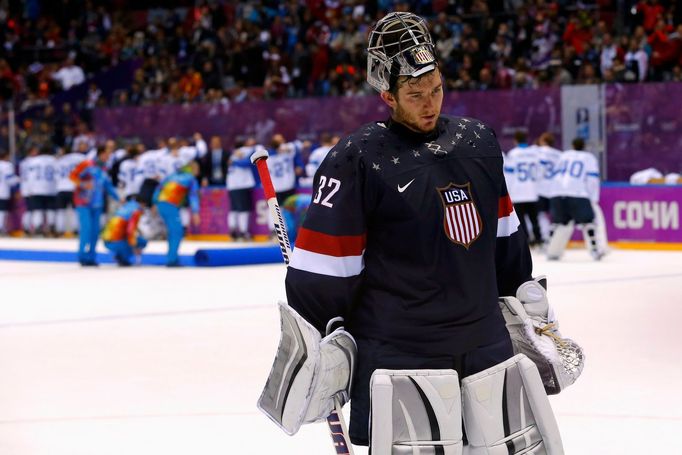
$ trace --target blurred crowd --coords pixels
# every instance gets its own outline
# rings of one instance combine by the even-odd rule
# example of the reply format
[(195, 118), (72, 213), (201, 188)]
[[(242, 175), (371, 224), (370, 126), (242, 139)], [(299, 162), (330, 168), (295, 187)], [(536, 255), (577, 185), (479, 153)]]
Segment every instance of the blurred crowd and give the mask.
[[(266, 0), (241, 2), (223, 0), (155, 2), (162, 8), (138, 9), (154, 2), (67, 0), (56, 2), (29, 0), (21, 2), (2, 0), (0, 4), (0, 38), (5, 52), (0, 64), (2, 95), (17, 94), (26, 107), (40, 102), (56, 92), (84, 82), (89, 75), (136, 57), (143, 62), (130, 87), (105, 102), (118, 105), (237, 100), (254, 96), (269, 98), (363, 94), (368, 92), (364, 77), (366, 36), (374, 21), (390, 10), (410, 10), (429, 17), (448, 87), (459, 90), (526, 87), (556, 84), (681, 79), (682, 26), (675, 2), (662, 0), (577, 2), (541, 0), (391, 1), (362, 2), (355, 0), (301, 1), (275, 2)], [(632, 7), (617, 13), (616, 4)]]
[[(365, 81), (365, 39), (374, 21), (390, 10), (411, 10), (429, 18), (448, 90), (473, 90), (528, 88), (566, 84), (682, 80), (682, 22), (676, 2), (663, 0), (628, 1), (602, 0), (589, 1), (511, 0), (414, 1), (292, 0), (286, 2), (209, 0), (192, 1), (72, 0), (0, 0), (0, 99), (13, 100), (19, 113), (18, 155), (22, 156), (36, 143), (69, 148), (92, 128), (91, 114), (97, 106), (140, 106), (167, 103), (236, 103), (249, 99), (274, 99), (289, 97), (362, 95), (371, 92)], [(106, 94), (89, 77), (134, 58), (140, 63), (128, 87)], [(85, 83), (88, 91), (80, 100), (50, 104), (51, 96)], [(0, 149), (8, 150), (8, 135), (4, 118), (0, 130)]]

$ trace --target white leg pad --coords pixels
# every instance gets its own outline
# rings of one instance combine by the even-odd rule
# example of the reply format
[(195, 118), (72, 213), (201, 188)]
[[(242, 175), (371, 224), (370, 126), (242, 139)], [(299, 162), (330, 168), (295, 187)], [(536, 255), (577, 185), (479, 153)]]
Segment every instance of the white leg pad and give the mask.
[(595, 215), (594, 222), (596, 229), (597, 244), (599, 248), (604, 254), (608, 254), (610, 252), (610, 248), (608, 244), (608, 238), (605, 219), (601, 208), (598, 203), (592, 201), (592, 207)]
[(463, 419), (469, 445), (464, 450), (464, 455), (560, 455), (564, 453), (558, 427), (536, 366), (524, 354), (519, 354), (508, 360), (462, 380)]
[(574, 229), (574, 222), (571, 221), (567, 224), (563, 225), (559, 224), (554, 226), (554, 230), (547, 247), (547, 253), (548, 259), (554, 259), (552, 260), (560, 259), (564, 252), (572, 234)]
[(373, 372), (370, 388), (371, 408), (371, 455), (462, 455), (461, 397), (457, 373), (453, 370), (380, 370)]

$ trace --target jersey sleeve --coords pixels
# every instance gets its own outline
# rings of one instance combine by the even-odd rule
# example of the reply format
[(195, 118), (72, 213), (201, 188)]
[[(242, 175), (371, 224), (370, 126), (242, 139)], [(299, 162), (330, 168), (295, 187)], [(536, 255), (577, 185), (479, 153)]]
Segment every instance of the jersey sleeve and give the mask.
[(364, 266), (363, 256), (366, 243), (366, 225), (367, 199), (365, 189), (364, 167), (352, 150), (336, 148), (330, 152), (333, 158), (325, 161), (318, 171), (314, 180), (314, 194), (303, 224), (298, 233), (285, 284), (289, 304), (322, 333), (329, 320), (337, 316), (346, 317), (360, 290)]
[(513, 204), (503, 179), (503, 185), (499, 200), (498, 209), (497, 239), (496, 246), (496, 266), (498, 290), (500, 296), (514, 296), (518, 287), (523, 283), (532, 279), (532, 259), (526, 236), (520, 225), (520, 221), (514, 209)]
[(600, 178), (599, 167), (597, 159), (593, 155), (589, 155), (586, 160), (586, 185), (588, 194), (590, 200), (594, 202), (598, 202), (600, 195)]

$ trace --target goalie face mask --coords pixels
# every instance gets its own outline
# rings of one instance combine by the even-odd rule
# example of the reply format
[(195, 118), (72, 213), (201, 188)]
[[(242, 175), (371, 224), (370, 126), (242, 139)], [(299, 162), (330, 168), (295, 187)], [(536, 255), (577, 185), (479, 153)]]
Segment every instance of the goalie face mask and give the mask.
[(394, 12), (386, 16), (378, 22), (369, 37), (367, 69), (367, 82), (379, 92), (390, 90), (400, 76), (418, 77), (435, 69), (437, 65), (434, 46), (426, 23), (423, 18), (409, 12)]

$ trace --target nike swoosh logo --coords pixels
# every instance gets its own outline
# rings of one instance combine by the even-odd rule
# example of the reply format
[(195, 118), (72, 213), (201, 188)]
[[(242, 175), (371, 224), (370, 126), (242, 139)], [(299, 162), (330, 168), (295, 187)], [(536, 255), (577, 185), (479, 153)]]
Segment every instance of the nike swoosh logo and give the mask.
[(401, 187), (402, 186), (398, 185), (398, 190), (401, 194), (403, 192), (413, 183), (415, 179), (413, 179), (405, 185)]

